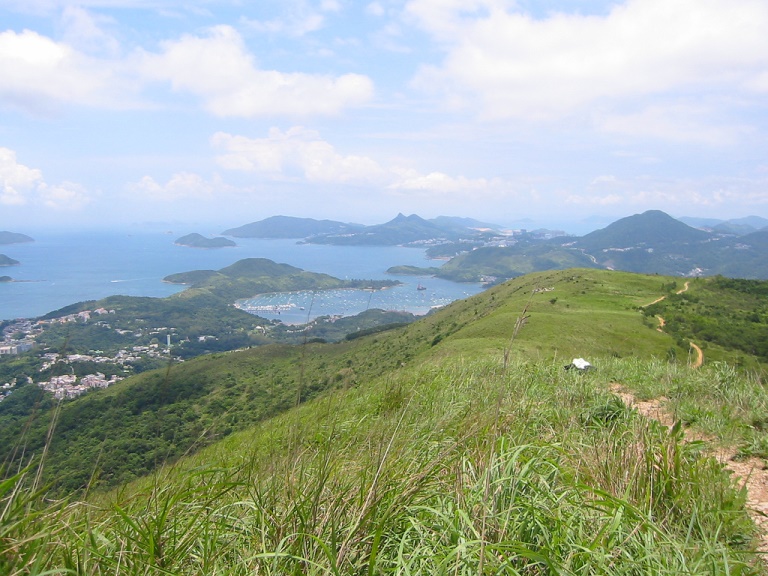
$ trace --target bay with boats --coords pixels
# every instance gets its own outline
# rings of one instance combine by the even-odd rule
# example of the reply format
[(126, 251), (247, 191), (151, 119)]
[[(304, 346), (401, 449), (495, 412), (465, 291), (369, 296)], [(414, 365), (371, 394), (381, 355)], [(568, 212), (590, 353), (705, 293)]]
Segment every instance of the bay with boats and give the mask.
[(195, 270), (217, 270), (245, 258), (266, 258), (314, 272), (325, 273), (343, 279), (396, 279), (402, 284), (383, 290), (342, 290), (265, 294), (238, 301), (236, 306), (260, 316), (293, 324), (305, 322), (319, 316), (350, 316), (371, 308), (407, 311), (416, 314), (426, 314), (432, 309), (480, 292), (484, 286), (474, 283), (458, 283), (431, 277), (390, 275), (385, 270), (400, 265), (423, 267), (435, 266), (435, 262), (427, 259), (423, 249), (394, 246), (341, 246), (300, 243), (293, 239), (237, 238), (237, 246), (218, 249), (197, 249), (173, 244), (181, 230), (132, 230), (67, 233), (31, 232), (36, 242), (6, 246), (5, 250), (21, 263), (17, 266), (4, 268), (3, 273), (11, 275), (15, 281), (0, 284), (0, 320), (36, 317), (74, 303), (117, 295), (165, 297), (183, 290), (183, 286), (162, 282), (170, 274)]

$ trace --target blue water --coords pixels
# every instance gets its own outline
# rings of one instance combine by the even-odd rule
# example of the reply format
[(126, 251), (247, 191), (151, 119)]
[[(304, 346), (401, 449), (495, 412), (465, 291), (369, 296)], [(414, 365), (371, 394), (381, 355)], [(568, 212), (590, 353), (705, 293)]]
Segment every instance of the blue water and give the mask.
[[(0, 284), (0, 319), (35, 317), (73, 303), (116, 295), (166, 297), (184, 288), (161, 282), (169, 274), (199, 269), (219, 269), (244, 258), (263, 257), (310, 271), (326, 273), (344, 279), (399, 279), (404, 286), (372, 293), (364, 291), (336, 291), (326, 294), (307, 294), (302, 301), (299, 295), (291, 295), (296, 314), (258, 314), (288, 322), (305, 322), (309, 316), (354, 314), (369, 307), (425, 313), (430, 309), (479, 292), (483, 288), (478, 284), (462, 284), (426, 277), (394, 277), (385, 273), (388, 268), (397, 265), (435, 266), (440, 264), (426, 259), (423, 250), (399, 247), (346, 247), (300, 244), (292, 240), (236, 239), (237, 247), (212, 250), (193, 249), (174, 245), (173, 240), (182, 234), (157, 232), (127, 233), (121, 232), (31, 234), (36, 242), (0, 246), (0, 252), (22, 263), (18, 266), (0, 267), (0, 275), (10, 275), (16, 282)], [(419, 291), (415, 288), (420, 282), (428, 289)], [(269, 296), (276, 302), (287, 295)]]

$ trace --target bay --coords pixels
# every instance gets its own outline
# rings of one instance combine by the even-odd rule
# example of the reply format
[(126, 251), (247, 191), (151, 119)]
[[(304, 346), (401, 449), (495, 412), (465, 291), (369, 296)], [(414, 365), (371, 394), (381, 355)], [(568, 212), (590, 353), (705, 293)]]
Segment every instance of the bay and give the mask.
[[(168, 274), (199, 269), (220, 269), (244, 258), (258, 257), (345, 279), (399, 279), (403, 286), (376, 292), (347, 290), (301, 295), (270, 295), (271, 302), (279, 303), (290, 298), (295, 314), (258, 314), (291, 323), (302, 322), (319, 315), (352, 315), (369, 308), (404, 310), (419, 314), (483, 290), (480, 284), (461, 284), (429, 277), (391, 276), (385, 270), (394, 265), (434, 266), (422, 249), (399, 247), (349, 247), (303, 244), (291, 239), (236, 239), (237, 247), (209, 250), (177, 246), (173, 242), (180, 234), (163, 232), (110, 232), (46, 233), (31, 234), (36, 242), (1, 246), (0, 251), (22, 263), (18, 266), (0, 268), (0, 275), (10, 275), (16, 281), (0, 284), (0, 319), (33, 318), (74, 303), (117, 295), (167, 297), (185, 288), (162, 282)], [(425, 289), (416, 290), (420, 283)]]

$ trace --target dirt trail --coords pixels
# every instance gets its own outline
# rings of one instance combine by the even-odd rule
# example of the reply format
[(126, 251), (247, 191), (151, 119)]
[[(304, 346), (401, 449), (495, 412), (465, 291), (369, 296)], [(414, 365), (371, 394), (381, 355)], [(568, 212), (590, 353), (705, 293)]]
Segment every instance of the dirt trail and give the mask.
[[(697, 369), (703, 365), (704, 357), (702, 349), (692, 341), (689, 342), (691, 348), (696, 352), (697, 358), (691, 364), (691, 368)], [(656, 317), (659, 323), (656, 331), (662, 332), (666, 323), (665, 319), (658, 315)], [(677, 291), (676, 294), (681, 294), (689, 290), (690, 282), (686, 281), (683, 288)], [(666, 296), (662, 296), (652, 302), (642, 307), (647, 307), (666, 299)]]
[[(640, 307), (643, 308), (648, 307), (652, 305), (662, 301), (666, 299), (667, 295), (660, 297), (646, 305)], [(684, 287), (676, 292), (677, 295), (681, 294), (685, 292), (689, 289), (690, 284), (689, 280), (684, 283)]]
[(696, 369), (702, 366), (704, 359), (704, 355), (702, 349), (697, 345), (691, 341), (689, 343), (691, 348), (697, 353), (697, 357), (695, 361), (691, 365), (692, 368)]
[[(738, 486), (747, 488), (747, 500), (746, 507), (750, 516), (760, 531), (760, 538), (761, 542), (758, 548), (762, 553), (768, 553), (768, 471), (764, 462), (758, 458), (751, 458), (735, 461), (736, 450), (732, 448), (721, 448), (709, 450), (710, 455), (714, 457), (728, 470), (732, 472)], [(671, 428), (676, 420), (665, 406), (667, 399), (662, 397), (648, 401), (640, 401), (631, 393), (618, 384), (611, 384), (610, 391), (618, 396), (628, 407), (636, 409), (642, 416), (656, 420), (667, 428)], [(684, 429), (685, 441), (697, 441), (714, 442), (713, 438), (694, 432), (689, 429)], [(762, 558), (767, 563), (768, 558)]]

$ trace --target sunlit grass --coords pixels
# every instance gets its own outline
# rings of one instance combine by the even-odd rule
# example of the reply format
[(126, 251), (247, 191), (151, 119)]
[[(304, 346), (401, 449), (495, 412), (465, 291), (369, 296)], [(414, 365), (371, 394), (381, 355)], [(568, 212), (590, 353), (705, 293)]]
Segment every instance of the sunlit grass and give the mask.
[[(126, 488), (67, 505), (48, 502), (29, 488), (29, 473), (9, 477), (2, 494), (2, 573), (158, 574), (642, 574), (757, 573), (762, 569), (751, 549), (754, 529), (744, 510), (744, 497), (716, 461), (703, 455), (700, 445), (684, 443), (680, 427), (670, 431), (633, 413), (607, 391), (607, 381), (616, 379), (651, 396), (671, 387), (696, 389), (705, 377), (669, 364), (598, 358), (596, 371), (584, 375), (565, 371), (559, 363), (513, 361), (505, 372), (500, 361), (465, 362), (458, 360), (406, 370), (353, 389), (335, 391), (246, 432), (241, 432)], [(740, 375), (724, 373), (722, 391), (750, 385)]]

